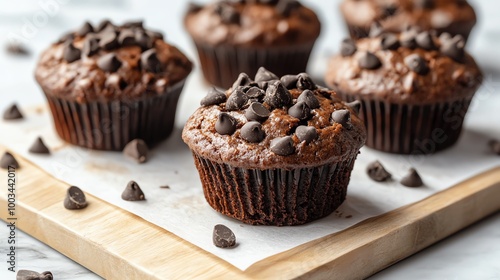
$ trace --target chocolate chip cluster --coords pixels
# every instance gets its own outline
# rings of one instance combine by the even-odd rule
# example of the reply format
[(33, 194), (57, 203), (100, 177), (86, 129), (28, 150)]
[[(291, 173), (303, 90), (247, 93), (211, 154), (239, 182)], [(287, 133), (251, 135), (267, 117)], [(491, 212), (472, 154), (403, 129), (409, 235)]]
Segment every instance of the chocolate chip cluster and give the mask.
[[(303, 73), (296, 75), (286, 75), (280, 78), (273, 73), (261, 67), (253, 80), (246, 73), (241, 73), (229, 91), (231, 92), (229, 96), (213, 87), (201, 101), (201, 106), (210, 106), (214, 105), (221, 106), (224, 112), (220, 113), (215, 124), (215, 131), (222, 135), (233, 135), (238, 128), (238, 120), (228, 112), (235, 111), (243, 112), (247, 122), (240, 128), (240, 137), (250, 143), (259, 143), (265, 139), (266, 135), (262, 125), (271, 115), (273, 110), (284, 110), (292, 117), (300, 121), (294, 132), (299, 141), (308, 144), (317, 139), (318, 135), (316, 127), (307, 125), (307, 121), (313, 117), (315, 109), (320, 108), (320, 102), (314, 92), (320, 90), (307, 73)], [(271, 140), (270, 150), (278, 155), (285, 156), (295, 153), (296, 149), (292, 136), (286, 135)], [(346, 109), (338, 109), (331, 114), (331, 124), (341, 124), (347, 131), (352, 129), (350, 110)], [(289, 90), (301, 90), (299, 97), (294, 99)], [(354, 102), (346, 105), (352, 107), (355, 111), (359, 111), (359, 102)]]
[[(108, 20), (104, 20), (96, 27), (87, 22), (77, 31), (65, 35), (57, 42), (64, 44), (63, 57), (66, 62), (71, 63), (76, 61), (84, 57), (91, 57), (97, 54), (101, 50), (110, 51), (121, 47), (130, 46), (139, 46), (142, 50), (140, 61), (140, 67), (146, 71), (154, 73), (160, 73), (164, 70), (160, 61), (154, 48), (154, 41), (158, 39), (164, 39), (161, 33), (144, 29), (142, 21), (132, 22), (128, 22), (120, 26), (116, 26)], [(97, 60), (97, 66), (105, 72), (115, 72), (121, 67), (122, 63), (115, 53), (109, 53), (104, 55)], [(78, 37), (83, 38), (83, 47), (80, 49), (74, 46), (74, 40)]]
[[(420, 32), (415, 28), (410, 28), (398, 35), (397, 34), (385, 32), (383, 28), (378, 24), (373, 24), (370, 30), (370, 37), (375, 37), (380, 38), (380, 48), (383, 50), (390, 50), (395, 51), (402, 47), (413, 49), (420, 48), (429, 51), (437, 51), (459, 63), (465, 63), (466, 54), (464, 49), (465, 45), (464, 39), (460, 34), (453, 37), (448, 33), (443, 33), (438, 37), (432, 32), (426, 31)], [(428, 62), (421, 56), (417, 54), (413, 54), (406, 57), (404, 61), (407, 67), (411, 70), (420, 75), (426, 75), (429, 71)], [(379, 68), (383, 65), (381, 61), (374, 53), (368, 51), (359, 56), (358, 66), (363, 69), (374, 70)], [(351, 39), (346, 39), (342, 41), (340, 51), (342, 56), (347, 57), (354, 55), (358, 51), (355, 41)]]

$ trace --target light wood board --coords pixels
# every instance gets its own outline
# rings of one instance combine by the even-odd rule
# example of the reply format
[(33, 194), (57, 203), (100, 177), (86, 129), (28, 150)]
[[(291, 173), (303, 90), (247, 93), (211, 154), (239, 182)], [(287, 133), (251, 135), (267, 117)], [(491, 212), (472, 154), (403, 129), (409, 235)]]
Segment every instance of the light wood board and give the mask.
[[(16, 155), (22, 167), (16, 171), (17, 180), (17, 227), (107, 279), (290, 279), (294, 278), (341, 279), (363, 279), (481, 219), (500, 210), (500, 166), (421, 201), (364, 221), (344, 231), (313, 241), (259, 262), (243, 272), (217, 257), (138, 217), (91, 195), (86, 195), (90, 205), (85, 209), (77, 211), (66, 210), (62, 204), (68, 185), (53, 178), (29, 162)], [(7, 220), (7, 187), (1, 187), (0, 195), (0, 218)], [(7, 172), (1, 169), (0, 184), (7, 184)], [(1, 155), (4, 149), (0, 148)]]

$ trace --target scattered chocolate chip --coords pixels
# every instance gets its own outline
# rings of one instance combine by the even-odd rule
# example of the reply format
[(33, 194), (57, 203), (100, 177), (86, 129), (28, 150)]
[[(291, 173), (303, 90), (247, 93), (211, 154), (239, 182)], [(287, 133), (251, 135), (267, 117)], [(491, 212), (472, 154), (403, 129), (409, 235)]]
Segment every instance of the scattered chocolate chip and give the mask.
[(263, 67), (260, 67), (256, 73), (254, 81), (257, 82), (275, 80), (279, 80), (279, 77), (278, 77), (273, 73), (269, 71)]
[(295, 133), (300, 142), (304, 141), (308, 144), (317, 138), (318, 136), (316, 128), (312, 126), (307, 126), (303, 125), (297, 127)]
[(262, 126), (259, 122), (255, 121), (251, 121), (247, 123), (241, 128), (241, 138), (249, 142), (253, 143), (257, 143), (262, 141), (265, 137), (265, 133), (262, 129)]
[(375, 22), (371, 25), (369, 33), (369, 37), (377, 37), (383, 34), (385, 30), (379, 22)]
[(213, 87), (208, 91), (208, 92), (206, 96), (200, 101), (200, 105), (203, 106), (219, 105), (227, 100), (225, 93), (220, 91)]
[(142, 30), (141, 30), (135, 33), (135, 40), (138, 45), (143, 49), (141, 50), (148, 50), (152, 48), (154, 44), (153, 40), (151, 38), (147, 33)]
[(346, 103), (346, 105), (353, 109), (356, 113), (357, 114), (359, 114), (361, 107), (361, 102), (359, 100), (355, 100), (355, 101), (348, 103)]
[(118, 37), (118, 43), (122, 46), (129, 46), (136, 45), (137, 43), (135, 38), (135, 34), (132, 30), (126, 29), (121, 31)]
[(161, 61), (159, 60), (155, 49), (151, 49), (146, 51), (141, 54), (141, 67), (145, 70), (154, 73), (161, 73), (163, 70)]
[(500, 155), (500, 141), (496, 140), (491, 140), (489, 143), (489, 145), (492, 151), (498, 155)]
[[(262, 89), (258, 87), (249, 87), (247, 91), (243, 90), (243, 91), (249, 98), (260, 99), (265, 96), (265, 91)], [(267, 84), (266, 87), (267, 89)]]
[(266, 93), (264, 100), (267, 104), (273, 108), (280, 108), (285, 106), (289, 106), (292, 102), (292, 96), (288, 90), (283, 86), (280, 81), (277, 81), (272, 84), (269, 84)]
[(297, 103), (301, 102), (305, 102), (310, 109), (315, 109), (320, 107), (320, 105), (319, 101), (312, 91), (310, 90), (304, 90), (299, 96), (297, 99)]
[(399, 48), (400, 44), (398, 37), (395, 34), (389, 33), (382, 35), (381, 40), (381, 45), (382, 49), (387, 50), (395, 50)]
[(423, 186), (423, 182), (420, 176), (414, 168), (409, 169), (409, 173), (401, 179), (400, 183), (405, 186), (410, 187), (418, 187)]
[(85, 56), (90, 57), (97, 53), (99, 50), (100, 49), (98, 40), (96, 39), (98, 38), (87, 38), (84, 42), (83, 46), (82, 51)]
[(110, 21), (106, 19), (102, 21), (101, 21), (95, 30), (96, 32), (100, 32), (106, 28), (106, 27), (111, 26), (113, 27), (114, 26), (111, 21)]
[(93, 27), (89, 22), (85, 22), (83, 25), (76, 33), (79, 36), (84, 36), (88, 34), (89, 33), (94, 32), (94, 28)]
[(461, 63), (463, 63), (465, 59), (465, 52), (464, 48), (465, 46), (465, 42), (461, 36), (458, 35), (452, 38), (453, 39), (443, 41), (441, 45), (440, 51), (445, 55), (451, 58), (455, 61)]
[(127, 28), (135, 28), (144, 29), (143, 24), (144, 26), (144, 22), (141, 20), (136, 20), (134, 21), (128, 21), (123, 24), (122, 27)]
[(11, 153), (7, 152), (5, 152), (3, 156), (0, 159), (0, 168), (4, 169), (8, 169), (10, 167), (16, 168), (16, 169), (20, 167), (19, 164), (15, 158)]
[(18, 42), (11, 42), (6, 46), (6, 50), (9, 54), (16, 55), (29, 55), (30, 52), (29, 52), (27, 48), (20, 43)]
[(226, 105), (226, 109), (229, 110), (237, 110), (241, 109), (247, 104), (248, 100), (248, 96), (242, 91), (238, 89), (237, 89), (227, 98)]
[(40, 273), (34, 271), (28, 270), (19, 270), (16, 275), (16, 280), (53, 280), (53, 276), (51, 272), (47, 271)]
[(187, 9), (187, 13), (195, 13), (199, 11), (203, 8), (203, 6), (196, 3), (190, 2), (189, 1)]
[(418, 9), (432, 9), (434, 6), (434, 0), (414, 0), (413, 3), (414, 3), (414, 7)]
[(297, 75), (284, 75), (286, 76), (282, 76), (280, 80), (284, 87), (288, 89), (291, 89), (296, 88), (297, 83), (298, 79)]
[(245, 117), (250, 121), (255, 121), (262, 122), (266, 120), (270, 115), (270, 111), (260, 103), (258, 102), (254, 102), (246, 109), (245, 113)]
[(404, 59), (405, 63), (409, 69), (416, 73), (420, 75), (426, 75), (429, 71), (430, 70), (424, 58), (417, 54), (411, 54)]
[(276, 9), (278, 13), (279, 14), (286, 17), (290, 16), (291, 12), (295, 9), (299, 7), (300, 7), (300, 3), (298, 1), (292, 0), (281, 0), (277, 2)]
[(435, 50), (436, 48), (433, 37), (430, 33), (430, 32), (425, 31), (418, 34), (415, 38), (417, 45), (422, 48), (428, 50)]
[(124, 147), (123, 152), (124, 155), (134, 160), (139, 163), (143, 163), (147, 161), (148, 159), (148, 155), (149, 149), (146, 143), (141, 139), (135, 139), (131, 141)]
[(351, 118), (350, 111), (345, 109), (340, 109), (342, 110), (338, 110), (334, 111), (331, 115), (331, 118), (334, 123), (338, 123), (342, 125), (345, 128), (349, 130), (353, 127), (351, 122)]
[(109, 53), (105, 55), (104, 55), (97, 60), (97, 64), (99, 68), (107, 72), (115, 72), (121, 67), (122, 63), (118, 58), (115, 53)]
[(293, 117), (297, 118), (302, 121), (305, 120), (309, 119), (311, 116), (311, 110), (309, 106), (304, 102), (297, 102), (297, 103), (288, 109), (288, 114)]
[(281, 156), (287, 156), (293, 154), (295, 151), (294, 143), (292, 137), (290, 136), (286, 136), (284, 137), (276, 138), (271, 141), (270, 146), (270, 150), (274, 153)]
[(118, 47), (119, 45), (117, 36), (114, 30), (110, 30), (110, 31), (105, 30), (99, 37), (100, 37), (99, 45), (102, 49), (107, 50), (111, 50)]
[(348, 57), (353, 55), (357, 51), (357, 47), (354, 41), (355, 40), (353, 40), (349, 38), (345, 38), (341, 43), (340, 52), (343, 57)]
[(316, 85), (310, 76), (306, 73), (301, 73), (297, 75), (298, 80), (297, 81), (297, 88), (303, 90), (310, 89), (308, 90), (313, 90), (317, 88)]
[(373, 180), (377, 182), (382, 182), (390, 180), (392, 176), (384, 167), (379, 161), (375, 161), (375, 162), (369, 164), (367, 167), (366, 171), (369, 177)]
[(3, 119), (6, 120), (16, 120), (25, 118), (23, 116), (23, 115), (16, 104), (13, 104), (10, 106), (4, 111), (3, 115)]
[(417, 34), (415, 30), (414, 29), (410, 29), (401, 33), (400, 38), (400, 42), (401, 46), (406, 47), (412, 49), (416, 48), (417, 46), (416, 38)]
[(223, 248), (227, 248), (234, 247), (236, 244), (236, 238), (233, 232), (227, 227), (221, 224), (218, 224), (214, 227), (213, 232), (213, 242), (216, 247)]
[(38, 137), (29, 149), (30, 154), (31, 153), (40, 154), (50, 154), (50, 151), (43, 141), (41, 137)]
[(121, 197), (123, 200), (130, 201), (139, 201), (146, 200), (145, 196), (139, 185), (134, 181), (130, 181), (122, 193)]
[(237, 120), (232, 116), (226, 113), (220, 113), (217, 120), (215, 125), (215, 129), (219, 134), (224, 135), (231, 135), (235, 132), (237, 123)]
[(86, 207), (87, 207), (86, 197), (83, 191), (79, 188), (75, 186), (71, 186), (67, 191), (67, 194), (64, 201), (64, 207), (67, 209), (71, 210), (82, 209)]
[(381, 61), (379, 59), (376, 55), (372, 53), (367, 51), (368, 52), (363, 53), (361, 57), (359, 59), (359, 66), (364, 69), (373, 70), (380, 68), (382, 65)]
[(69, 63), (71, 63), (80, 59), (81, 55), (81, 50), (75, 47), (72, 42), (69, 42), (65, 44), (63, 52), (63, 56), (65, 60)]

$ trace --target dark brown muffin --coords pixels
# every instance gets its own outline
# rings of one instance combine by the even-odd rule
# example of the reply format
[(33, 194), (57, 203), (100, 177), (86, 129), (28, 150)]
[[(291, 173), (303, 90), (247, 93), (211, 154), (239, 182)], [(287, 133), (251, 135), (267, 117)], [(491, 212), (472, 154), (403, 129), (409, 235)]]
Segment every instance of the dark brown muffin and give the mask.
[(192, 68), (191, 62), (176, 48), (164, 42), (162, 34), (143, 28), (142, 22), (129, 22), (117, 27), (108, 21), (103, 21), (96, 27), (87, 22), (78, 30), (67, 34), (47, 49), (41, 56), (35, 71), (35, 77), (46, 96), (52, 112), (56, 129), (61, 138), (73, 144), (94, 149), (109, 150), (120, 150), (130, 141), (137, 138), (143, 139), (149, 146), (167, 138), (171, 133), (174, 123), (177, 102), (185, 81)]
[(283, 225), (293, 225), (302, 224), (328, 215), (344, 201), (351, 171), (356, 157), (366, 138), (366, 130), (355, 109), (342, 102), (333, 91), (316, 86), (307, 74), (287, 75), (279, 79), (273, 74), (261, 68), (253, 81), (245, 74), (241, 74), (231, 89), (224, 93), (213, 89), (201, 102), (202, 106), (188, 120), (183, 131), (183, 139), (192, 150), (207, 201), (213, 208), (221, 213), (250, 224)]
[(348, 101), (360, 100), (362, 104), (361, 116), (367, 127), (368, 133), (367, 146), (386, 152), (406, 154), (410, 153), (425, 154), (433, 153), (448, 147), (456, 142), (461, 132), (462, 123), (472, 98), (482, 81), (482, 74), (472, 57), (465, 52), (463, 38), (459, 35), (452, 37), (445, 32), (439, 38), (428, 32), (418, 32), (412, 29), (401, 33), (384, 33), (375, 37), (361, 39), (356, 42), (349, 39), (343, 40), (340, 54), (332, 58), (325, 79), (327, 84), (336, 90), (340, 97)]
[(392, 32), (400, 32), (409, 26), (415, 26), (424, 31), (435, 30), (440, 34), (445, 32), (453, 35), (461, 35), (466, 41), (470, 33), (476, 22), (476, 15), (474, 10), (466, 0), (391, 0), (387, 1), (373, 0), (344, 0), (341, 5), (341, 10), (352, 38), (360, 38), (367, 37), (370, 33), (370, 28), (374, 23), (378, 23), (386, 30)]
[(185, 25), (197, 48), (204, 76), (213, 85), (228, 89), (241, 71), (252, 76), (256, 73), (259, 67), (263, 66), (281, 76), (287, 73), (299, 73), (305, 71), (311, 50), (320, 32), (320, 23), (315, 13), (295, 0), (283, 0), (267, 1), (263, 0), (249, 1), (243, 0), (239, 1), (216, 1), (205, 6), (192, 5), (185, 17)]

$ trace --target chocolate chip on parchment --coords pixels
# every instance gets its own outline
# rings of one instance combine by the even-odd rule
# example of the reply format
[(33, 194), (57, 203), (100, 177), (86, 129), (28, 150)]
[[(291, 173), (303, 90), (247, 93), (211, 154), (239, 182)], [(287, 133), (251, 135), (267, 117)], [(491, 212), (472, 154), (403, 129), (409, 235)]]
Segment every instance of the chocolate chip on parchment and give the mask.
[(100, 47), (97, 38), (91, 38), (87, 37), (87, 38), (84, 42), (82, 49), (83, 54), (88, 57), (90, 57), (97, 53), (99, 51)]
[(297, 103), (301, 102), (305, 102), (309, 107), (311, 109), (315, 109), (320, 107), (320, 105), (319, 101), (312, 91), (310, 90), (304, 90), (299, 96), (297, 99)]
[(227, 227), (221, 224), (216, 224), (213, 230), (213, 243), (216, 247), (223, 248), (227, 248), (234, 247), (236, 244), (236, 238), (233, 232)]
[(219, 134), (224, 135), (231, 135), (235, 132), (237, 123), (236, 119), (232, 116), (226, 113), (220, 113), (217, 120), (215, 125), (215, 129)]
[(434, 42), (433, 36), (432, 36), (430, 32), (426, 31), (419, 33), (415, 38), (417, 45), (422, 48), (428, 50), (434, 50), (437, 48)]
[(29, 149), (30, 154), (31, 153), (40, 154), (50, 154), (50, 150), (48, 148), (45, 144), (41, 137), (38, 137)]
[(372, 53), (367, 51), (362, 54), (358, 61), (359, 65), (362, 69), (374, 70), (379, 68), (383, 65), (379, 59), (376, 55)]
[(29, 50), (28, 50), (25, 46), (18, 42), (12, 42), (8, 44), (7, 43), (6, 50), (9, 54), (16, 55), (25, 56), (30, 54)]
[(384, 167), (379, 161), (375, 161), (375, 162), (370, 163), (367, 167), (366, 171), (369, 177), (373, 180), (377, 182), (382, 182), (390, 180), (392, 176)]
[(289, 106), (292, 102), (293, 101), (292, 96), (290, 93), (283, 85), (280, 81), (276, 81), (275, 83), (269, 84), (266, 93), (264, 100), (267, 104), (273, 108), (279, 108), (287, 106)]
[(66, 209), (73, 210), (82, 209), (86, 207), (87, 207), (86, 197), (83, 191), (79, 188), (75, 186), (71, 186), (67, 191), (67, 193), (64, 202), (64, 206)]
[(88, 34), (89, 33), (94, 32), (94, 27), (93, 29), (92, 23), (91, 25), (88, 21), (83, 24), (83, 26), (75, 33), (80, 36), (84, 36)]
[(402, 178), (400, 182), (403, 185), (409, 187), (418, 187), (423, 186), (423, 182), (420, 176), (417, 171), (413, 168), (410, 168), (410, 169), (407, 175)]
[(69, 63), (71, 63), (80, 59), (81, 55), (81, 50), (75, 47), (72, 42), (67, 42), (64, 46), (63, 52), (63, 56), (65, 60)]
[(5, 152), (3, 156), (0, 159), (0, 168), (5, 169), (9, 169), (9, 167), (12, 167), (17, 169), (20, 167), (19, 164), (15, 158), (11, 153), (7, 152)]
[(262, 125), (259, 122), (255, 121), (251, 121), (247, 123), (241, 128), (241, 138), (242, 138), (247, 141), (253, 143), (257, 143), (262, 141), (265, 137), (265, 133), (262, 129)]
[(18, 104), (13, 104), (7, 108), (3, 113), (3, 119), (6, 120), (17, 120), (25, 118), (23, 116), (23, 115), (17, 105)]
[(257, 82), (274, 80), (278, 80), (280, 78), (273, 73), (263, 67), (260, 67), (256, 73), (254, 81)]
[(377, 37), (383, 34), (385, 30), (379, 22), (374, 22), (370, 27), (369, 33), (369, 37)]
[(226, 109), (229, 110), (237, 110), (241, 109), (245, 106), (248, 101), (248, 97), (244, 92), (239, 89), (236, 89), (236, 90), (232, 92), (230, 96), (227, 98), (226, 105)]
[(389, 33), (382, 35), (381, 40), (381, 45), (382, 49), (387, 50), (395, 50), (399, 48), (400, 44), (398, 37), (395, 34)]
[(443, 54), (451, 58), (455, 61), (460, 63), (464, 63), (465, 57), (465, 52), (464, 48), (465, 46), (465, 42), (462, 36), (458, 35), (449, 40), (446, 40), (442, 42), (440, 50)]
[(291, 89), (296, 88), (297, 83), (298, 79), (297, 75), (284, 75), (286, 76), (282, 76), (280, 80), (284, 87), (288, 89)]
[(305, 120), (309, 119), (311, 116), (311, 110), (309, 106), (304, 102), (300, 101), (302, 102), (298, 102), (287, 110), (289, 115), (302, 121)]
[(227, 100), (226, 94), (225, 93), (220, 91), (213, 87), (208, 91), (208, 92), (206, 96), (200, 101), (200, 105), (203, 106), (219, 105)]
[(351, 38), (346, 38), (341, 42), (340, 51), (341, 55), (344, 57), (348, 57), (353, 55), (357, 51), (357, 47), (354, 41), (355, 40), (349, 39)]
[(354, 100), (356, 101), (353, 101), (345, 104), (354, 110), (357, 114), (359, 114), (361, 107), (361, 102), (358, 100)]
[(16, 275), (16, 280), (53, 280), (53, 274), (49, 271), (45, 271), (41, 273), (29, 270), (19, 270)]
[(489, 147), (491, 148), (492, 152), (498, 155), (500, 155), (500, 141), (496, 140), (492, 140), (490, 141), (489, 142)]
[(147, 161), (148, 159), (148, 155), (149, 149), (147, 145), (144, 140), (140, 139), (134, 139), (127, 144), (122, 151), (125, 156), (134, 160), (139, 163), (143, 163)]
[(129, 29), (126, 29), (121, 31), (118, 37), (118, 43), (122, 46), (130, 46), (135, 45), (137, 44), (134, 31), (133, 31)]
[(417, 54), (411, 54), (404, 59), (404, 61), (408, 68), (414, 72), (420, 75), (426, 75), (430, 70), (424, 58)]
[(312, 126), (307, 126), (303, 125), (297, 127), (295, 133), (300, 142), (304, 141), (308, 144), (317, 138), (318, 136), (316, 128)]
[(350, 130), (354, 127), (353, 126), (351, 122), (351, 118), (350, 111), (345, 109), (335, 110), (331, 115), (331, 118), (333, 122), (334, 123), (338, 123), (342, 125), (345, 128), (349, 130)]
[(316, 84), (314, 82), (310, 76), (306, 73), (301, 73), (297, 75), (298, 80), (297, 81), (297, 88), (303, 90), (310, 89), (308, 90), (313, 90), (317, 88)]
[(294, 143), (292, 137), (290, 136), (286, 136), (284, 137), (276, 138), (271, 141), (270, 146), (270, 150), (274, 153), (281, 156), (287, 156), (293, 154), (295, 151)]
[(250, 121), (255, 121), (262, 122), (266, 120), (270, 115), (270, 111), (260, 103), (258, 102), (254, 102), (246, 109), (245, 113), (245, 117)]
[(121, 67), (122, 63), (118, 58), (116, 54), (114, 53), (109, 53), (105, 55), (104, 55), (97, 60), (97, 64), (99, 68), (107, 72), (115, 72)]
[(141, 54), (141, 67), (145, 70), (149, 72), (156, 73), (160, 73), (163, 71), (161, 62), (158, 57), (155, 49), (151, 49), (146, 51)]
[(122, 193), (121, 197), (123, 200), (130, 201), (139, 201), (146, 200), (145, 196), (139, 185), (134, 181), (130, 181)]

